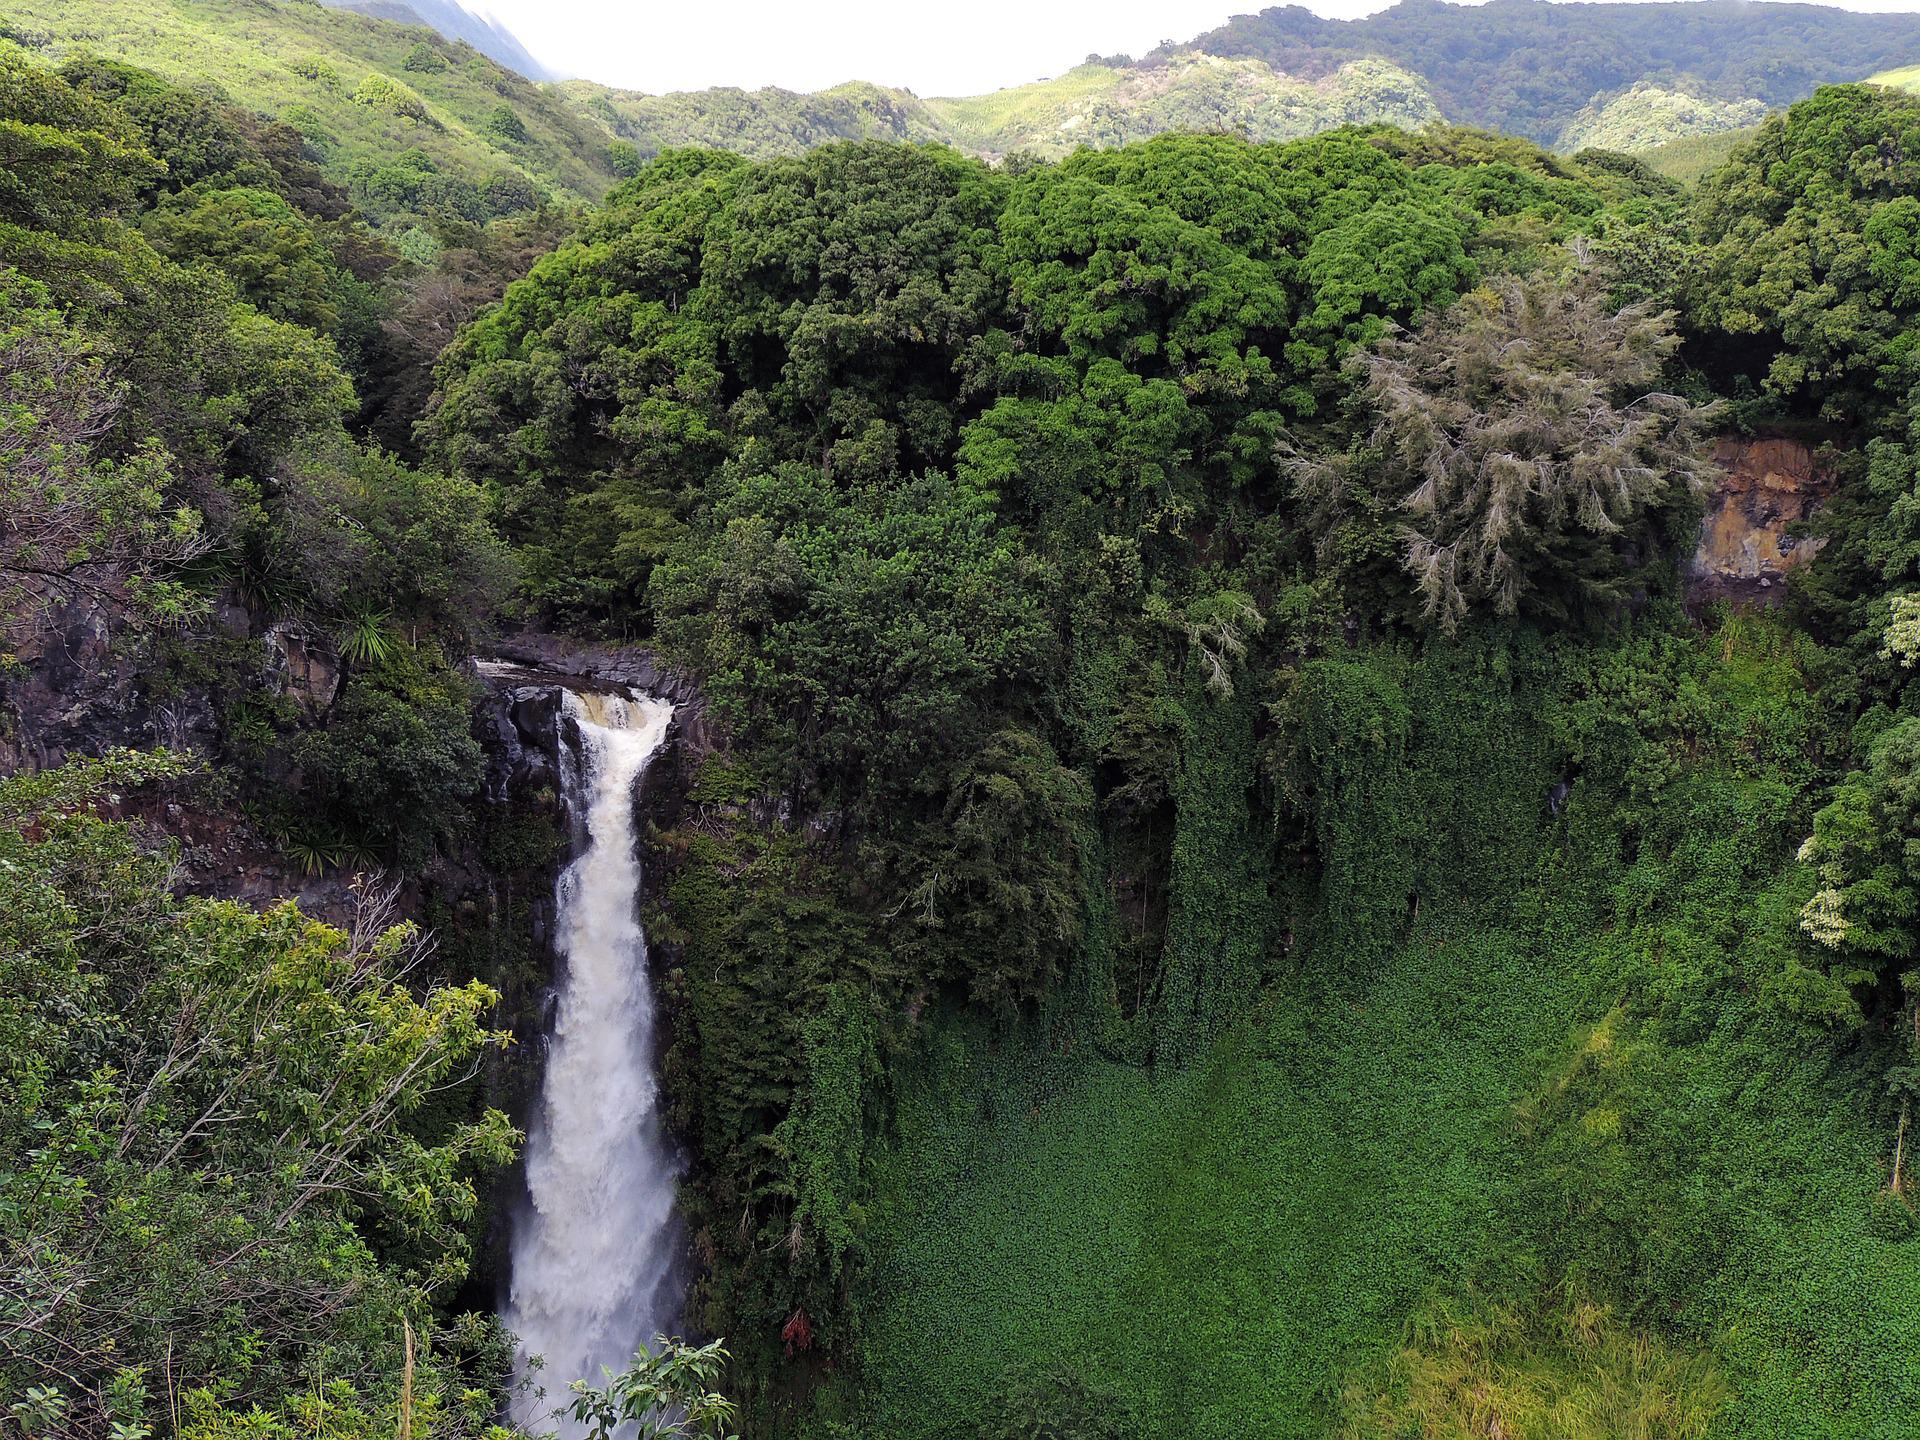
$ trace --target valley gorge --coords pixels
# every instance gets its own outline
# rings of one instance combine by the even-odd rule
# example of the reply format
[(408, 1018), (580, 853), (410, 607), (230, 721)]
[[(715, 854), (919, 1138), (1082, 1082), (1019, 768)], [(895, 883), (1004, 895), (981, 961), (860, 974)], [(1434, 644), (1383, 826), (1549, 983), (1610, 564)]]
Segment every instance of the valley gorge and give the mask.
[[(1349, 27), (1273, 11), (1139, 63), (1111, 56), (1067, 77), (1090, 109), (1019, 97), (1093, 142), (1024, 148), (1021, 114), (957, 101), (988, 160), (923, 136), (677, 145), (634, 96), (610, 119), (416, 28), (285, 0), (164, 0), (148, 65), (111, 49), (131, 10), (99, 18), (84, 49), (44, 4), (0, 8), (0, 1243), (0, 1440), (1264, 1440), (1732, 1440), (1901, 1434), (1920, 1401), (1920, 1217), (1912, 1168), (1920, 941), (1920, 102), (1895, 86), (1756, 69), (1773, 48), (1849, 36), (1892, 65), (1904, 21), (1700, 6), (1633, 115), (1770, 112), (1684, 183), (1620, 149), (1551, 150), (1566, 115), (1598, 127), (1652, 30), (1610, 7), (1486, 6), (1480, 60), (1434, 58), (1455, 7), (1406, 5)], [(1126, 107), (1256, 89), (1264, 67), (1312, 85), (1311, 110), (1368, 74), (1410, 105), (1264, 140), (1184, 111), (1146, 138)], [(1556, 66), (1517, 89), (1499, 57), (1546, 45)], [(1438, 111), (1380, 66), (1381, 46), (1427, 78)], [(182, 46), (233, 84), (184, 83)], [(1444, 123), (1479, 106), (1508, 133)]]

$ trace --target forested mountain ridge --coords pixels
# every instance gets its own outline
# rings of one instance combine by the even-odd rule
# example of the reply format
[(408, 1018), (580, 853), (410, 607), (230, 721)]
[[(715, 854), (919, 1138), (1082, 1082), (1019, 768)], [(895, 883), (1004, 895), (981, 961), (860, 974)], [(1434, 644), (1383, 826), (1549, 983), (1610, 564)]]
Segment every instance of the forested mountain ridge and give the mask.
[(1920, 15), (1859, 13), (1809, 4), (1752, 4), (1742, 0), (1673, 0), (1669, 3), (1560, 5), (1546, 0), (1492, 0), (1486, 5), (1454, 5), (1442, 0), (1402, 0), (1390, 8), (1355, 20), (1329, 20), (1294, 4), (1241, 16), (1165, 54), (1185, 50), (1262, 59), (1277, 68), (1311, 75), (1361, 55), (1381, 55), (1422, 78), (1448, 120), (1526, 136), (1544, 145), (1569, 148), (1564, 133), (1579, 111), (1647, 84), (1712, 102), (1757, 102), (1771, 109), (1805, 97), (1818, 85), (1844, 82), (1920, 59)]
[(593, 199), (640, 160), (679, 145), (711, 145), (754, 156), (790, 155), (835, 140), (877, 138), (944, 142), (974, 153), (1064, 153), (1079, 144), (1112, 144), (1171, 130), (1226, 130), (1261, 139), (1290, 139), (1347, 123), (1419, 125), (1438, 117), (1420, 82), (1383, 60), (1363, 59), (1301, 80), (1259, 62), (1191, 54), (1148, 69), (1091, 62), (1055, 79), (969, 99), (930, 99), (858, 80), (812, 96), (776, 89), (643, 96), (579, 80), (540, 86), (464, 45), (395, 19), (401, 8), (358, 5), (328, 11), (308, 0), (128, 0), (124, 3), (5, 0), (0, 19), (16, 39), (57, 58), (92, 52), (144, 65), (185, 83), (214, 84), (237, 101), (296, 126), (329, 176), (351, 188), (364, 213), (401, 227), (426, 210), (455, 208), (471, 221), (542, 203)]
[(921, 99), (910, 92), (855, 82), (807, 96), (775, 89), (750, 92), (719, 90), (648, 97), (575, 81), (565, 88), (574, 100), (647, 156), (681, 144), (711, 145), (762, 158), (797, 154), (813, 145), (839, 139), (881, 138), (948, 143), (965, 152), (996, 157), (1019, 152), (1055, 157), (1083, 145), (1109, 146), (1174, 130), (1239, 133), (1256, 140), (1287, 140), (1348, 124), (1380, 123), (1416, 128), (1440, 116), (1418, 78), (1379, 58), (1356, 59), (1310, 79), (1295, 78), (1254, 60), (1183, 54), (1149, 69), (1090, 61), (1058, 77), (975, 97)]
[[(356, 189), (299, 129), (197, 86), (35, 34), (0, 46), (0, 1015), (0, 1424), (5, 1440), (515, 1440), (501, 1236), (545, 1025), (557, 869), (576, 842), (539, 700), (494, 691), (473, 657), (506, 653), (668, 693), (693, 717), (644, 799), (645, 920), (667, 1036), (656, 1077), (685, 1172), (684, 1325), (730, 1350), (649, 1358), (582, 1409), (647, 1408), (666, 1434), (769, 1440), (1244, 1440), (1245, 1435), (1844, 1440), (1903, 1432), (1920, 1408), (1920, 1251), (1911, 1104), (1920, 1094), (1920, 98), (1872, 85), (1831, 86), (1768, 118), (1690, 192), (1631, 158), (1443, 125), (1342, 127), (1282, 143), (1189, 133), (996, 165), (946, 146), (863, 138), (756, 161), (721, 149), (616, 152), (628, 175), (593, 207), (468, 214), (466, 189)], [(1726, 546), (1738, 604), (1690, 584), (1688, 558), (1746, 485), (1769, 553)], [(478, 83), (514, 85), (493, 62), (401, 32)], [(1793, 461), (1727, 477), (1715, 452)], [(965, 118), (982, 138), (1008, 128), (997, 102)]]

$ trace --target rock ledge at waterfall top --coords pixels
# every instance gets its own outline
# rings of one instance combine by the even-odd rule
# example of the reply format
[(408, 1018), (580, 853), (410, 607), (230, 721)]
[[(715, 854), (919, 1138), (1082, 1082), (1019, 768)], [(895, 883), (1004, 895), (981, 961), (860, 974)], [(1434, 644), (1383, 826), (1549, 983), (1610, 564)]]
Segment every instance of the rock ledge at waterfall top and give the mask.
[(491, 694), (476, 714), (476, 728), (489, 758), (487, 792), (494, 801), (504, 800), (510, 787), (542, 783), (552, 772), (560, 708), (553, 696), (515, 695), (533, 686), (578, 690), (626, 689), (668, 700), (676, 707), (669, 735), (669, 790), (684, 790), (699, 759), (720, 746), (708, 721), (704, 699), (693, 680), (663, 664), (651, 651), (578, 640), (546, 632), (526, 630), (500, 638), (480, 660), (511, 665), (515, 674), (482, 676)]
[(591, 688), (597, 685), (623, 685), (669, 701), (679, 708), (705, 709), (697, 687), (690, 679), (666, 666), (648, 649), (598, 644), (549, 633), (528, 630), (500, 637), (489, 649), (485, 659), (510, 663), (567, 688)]

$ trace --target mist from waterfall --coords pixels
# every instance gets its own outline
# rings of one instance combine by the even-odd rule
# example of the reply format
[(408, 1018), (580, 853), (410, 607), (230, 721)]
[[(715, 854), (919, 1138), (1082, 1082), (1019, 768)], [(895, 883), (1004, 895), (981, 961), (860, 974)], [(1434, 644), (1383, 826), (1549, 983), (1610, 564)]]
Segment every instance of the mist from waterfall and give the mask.
[(552, 1417), (575, 1379), (600, 1380), (601, 1366), (624, 1369), (638, 1345), (672, 1323), (673, 1221), (676, 1166), (664, 1136), (651, 1060), (654, 1008), (639, 910), (643, 879), (636, 838), (635, 787), (664, 740), (673, 711), (665, 701), (567, 692), (563, 702), (579, 733), (578, 754), (561, 745), (562, 783), (572, 815), (585, 808), (585, 844), (557, 882), (556, 941), (563, 963), (541, 1103), (529, 1127), (525, 1173), (531, 1204), (517, 1219), (512, 1239), (510, 1299), (503, 1318), (521, 1340), (515, 1374), (525, 1376), (530, 1354), (545, 1357), (534, 1381), (546, 1395), (518, 1394), (513, 1403), (514, 1420), (537, 1432), (556, 1427), (563, 1438), (582, 1433), (571, 1421)]

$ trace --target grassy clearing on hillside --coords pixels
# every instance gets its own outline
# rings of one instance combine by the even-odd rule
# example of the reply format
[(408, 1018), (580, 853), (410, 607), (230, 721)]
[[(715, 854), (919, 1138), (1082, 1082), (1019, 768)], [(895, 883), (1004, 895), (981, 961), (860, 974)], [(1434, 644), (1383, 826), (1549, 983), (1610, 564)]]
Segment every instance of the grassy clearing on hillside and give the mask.
[[(1892, 1437), (1920, 1407), (1920, 1248), (1879, 1219), (1887, 1131), (1844, 1108), (1862, 1077), (1838, 1075), (1818, 1052), (1783, 1061), (1779, 1035), (1753, 1028), (1740, 997), (1672, 1071), (1673, 1088), (1627, 1106), (1628, 1142), (1617, 1155), (1582, 1156), (1556, 1215), (1541, 1208), (1540, 1157), (1517, 1120), (1534, 1094), (1568, 1082), (1551, 1053), (1564, 1043), (1591, 1064), (1592, 1019), (1609, 991), (1605, 949), (1466, 921), (1426, 926), (1357, 999), (1275, 999), (1267, 1017), (1196, 1070), (1157, 1081), (1139, 1069), (1045, 1058), (949, 1022), (938, 1027), (884, 1168), (866, 1352), (866, 1435), (953, 1436), (1001, 1384), (1010, 1357), (1067, 1365), (1135, 1402), (1157, 1436), (1209, 1437), (1350, 1435), (1600, 1437)], [(1582, 1222), (1581, 1185), (1613, 1183), (1602, 1168), (1641, 1165), (1633, 1144), (1680, 1143), (1663, 1253), (1701, 1287), (1687, 1311), (1623, 1316), (1585, 1295), (1539, 1298), (1516, 1212), (1545, 1229)], [(1585, 1107), (1572, 1128), (1590, 1135), (1622, 1122), (1607, 1104)], [(1505, 1288), (1476, 1299), (1487, 1275), (1508, 1276)]]
[(1677, 140), (1640, 151), (1637, 156), (1658, 173), (1684, 185), (1691, 186), (1725, 162), (1734, 150), (1757, 132), (1757, 125), (1744, 128)]
[(1920, 64), (1880, 71), (1867, 77), (1864, 83), (1881, 85), (1903, 90), (1920, 92)]
[(1156, 1435), (1316, 1437), (1334, 1427), (1340, 1378), (1389, 1345), (1429, 1293), (1464, 1283), (1496, 1237), (1494, 1191), (1517, 1164), (1509, 1110), (1535, 1073), (1526, 1058), (1554, 1041), (1574, 996), (1551, 956), (1511, 937), (1427, 927), (1392, 971), (1354, 998), (1299, 1012), (1279, 1001), (1263, 1026), (1221, 1047), (1208, 1063), (1172, 1077), (1106, 1064), (1039, 1063), (1018, 1045), (982, 1046), (979, 1034), (941, 1026), (902, 1117), (900, 1146), (885, 1163), (875, 1310), (867, 1336), (870, 1433), (909, 1437), (948, 1434), (994, 1390), (1010, 1357), (1068, 1364), (1135, 1401)]
[(1086, 111), (1096, 102), (1112, 99), (1120, 90), (1124, 76), (1121, 70), (1098, 64), (1084, 64), (1061, 75), (976, 96), (932, 98), (925, 104), (949, 129), (957, 144), (976, 150), (1002, 151), (1033, 144), (1037, 137), (1050, 136), (1069, 142), (1072, 130), (1083, 124)]

